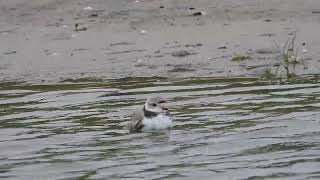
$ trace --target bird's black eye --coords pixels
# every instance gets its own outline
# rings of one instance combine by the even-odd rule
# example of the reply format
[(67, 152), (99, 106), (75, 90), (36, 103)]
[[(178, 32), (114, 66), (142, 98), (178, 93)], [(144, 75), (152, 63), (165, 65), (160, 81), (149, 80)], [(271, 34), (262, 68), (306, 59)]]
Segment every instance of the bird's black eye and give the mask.
[(154, 102), (152, 105), (152, 106), (156, 107), (157, 106)]

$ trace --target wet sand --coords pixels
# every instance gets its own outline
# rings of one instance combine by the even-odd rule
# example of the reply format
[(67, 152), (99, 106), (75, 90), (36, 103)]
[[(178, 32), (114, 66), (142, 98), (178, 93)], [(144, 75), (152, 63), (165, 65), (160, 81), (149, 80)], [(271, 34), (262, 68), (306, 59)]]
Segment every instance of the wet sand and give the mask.
[[(279, 51), (281, 46), (292, 34), (296, 32), (299, 55), (303, 61), (296, 70), (297, 74), (307, 75), (320, 74), (320, 40), (319, 36), (320, 22), (320, 1), (312, 0), (270, 0), (266, 1), (258, 0), (247, 1), (229, 0), (220, 1), (216, 0), (161, 0), (120, 0), (114, 1), (92, 0), (88, 1), (36, 0), (31, 3), (25, 0), (1, 0), (0, 5), (0, 81), (13, 80), (32, 82), (58, 82), (68, 79), (91, 78), (113, 79), (125, 77), (148, 76), (157, 76), (174, 78), (195, 77), (259, 77), (267, 67), (279, 63)], [(252, 57), (243, 61), (232, 61), (233, 56), (244, 55)], [(78, 24), (77, 32), (74, 24)], [(303, 49), (308, 51), (302, 54)]]

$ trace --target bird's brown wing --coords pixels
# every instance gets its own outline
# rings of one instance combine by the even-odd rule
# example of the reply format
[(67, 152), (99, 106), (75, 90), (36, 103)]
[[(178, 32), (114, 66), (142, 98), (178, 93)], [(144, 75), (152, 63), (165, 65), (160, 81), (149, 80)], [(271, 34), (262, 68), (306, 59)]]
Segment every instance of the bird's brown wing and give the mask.
[(137, 109), (132, 113), (130, 121), (128, 125), (128, 127), (131, 133), (132, 132), (139, 132), (143, 127), (142, 121), (144, 117), (144, 113), (142, 108), (138, 108), (140, 109)]

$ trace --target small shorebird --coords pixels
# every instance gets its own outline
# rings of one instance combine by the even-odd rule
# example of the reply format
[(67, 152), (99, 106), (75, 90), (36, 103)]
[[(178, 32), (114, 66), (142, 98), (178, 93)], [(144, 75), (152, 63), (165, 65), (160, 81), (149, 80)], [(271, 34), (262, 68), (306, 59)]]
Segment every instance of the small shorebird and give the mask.
[(142, 131), (155, 130), (166, 129), (171, 128), (172, 124), (172, 118), (168, 109), (166, 101), (163, 97), (159, 96), (157, 96), (147, 99), (147, 100), (144, 105), (144, 106), (137, 109), (132, 113), (130, 122), (128, 124), (128, 128), (130, 132), (138, 132)]

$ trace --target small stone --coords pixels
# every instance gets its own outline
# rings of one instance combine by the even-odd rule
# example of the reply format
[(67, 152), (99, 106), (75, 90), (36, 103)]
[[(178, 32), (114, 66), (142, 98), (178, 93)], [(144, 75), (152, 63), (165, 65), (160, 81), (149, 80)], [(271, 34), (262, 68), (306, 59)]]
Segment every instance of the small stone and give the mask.
[(77, 22), (75, 25), (75, 31), (85, 31), (88, 29), (85, 27), (79, 27), (79, 25)]
[(280, 53), (280, 50), (276, 49), (268, 48), (260, 48), (262, 49), (257, 49), (254, 51), (258, 54), (273, 54)]
[(93, 13), (88, 16), (90, 17), (98, 17), (98, 13)]
[(145, 64), (143, 59), (138, 59), (136, 62), (135, 66), (137, 67), (146, 66), (146, 64)]
[(86, 31), (88, 29), (85, 27), (81, 27), (80, 29), (79, 27), (77, 31)]
[(203, 15), (203, 12), (199, 11), (200, 12), (196, 12), (191, 15), (195, 16), (199, 16)]
[(177, 57), (184, 57), (189, 55), (191, 54), (187, 51), (183, 50), (179, 51), (176, 51), (171, 53), (172, 56)]
[(227, 49), (227, 47), (225, 46), (222, 46), (218, 47), (218, 49)]
[(7, 55), (16, 54), (18, 52), (16, 51), (8, 51), (10, 52), (5, 52), (2, 54)]
[(184, 46), (186, 47), (198, 47), (204, 45), (200, 43), (195, 43), (197, 44), (188, 44)]
[(275, 33), (263, 33), (258, 36), (266, 37), (270, 37), (275, 36)]
[(145, 30), (141, 30), (140, 33), (142, 34), (146, 34), (148, 32)]
[(85, 7), (84, 6), (83, 10), (92, 10), (93, 8), (89, 6)]
[(169, 72), (191, 72), (195, 71), (195, 69), (191, 67), (193, 66), (190, 64), (184, 64), (182, 65), (174, 65), (174, 68), (168, 71)]

